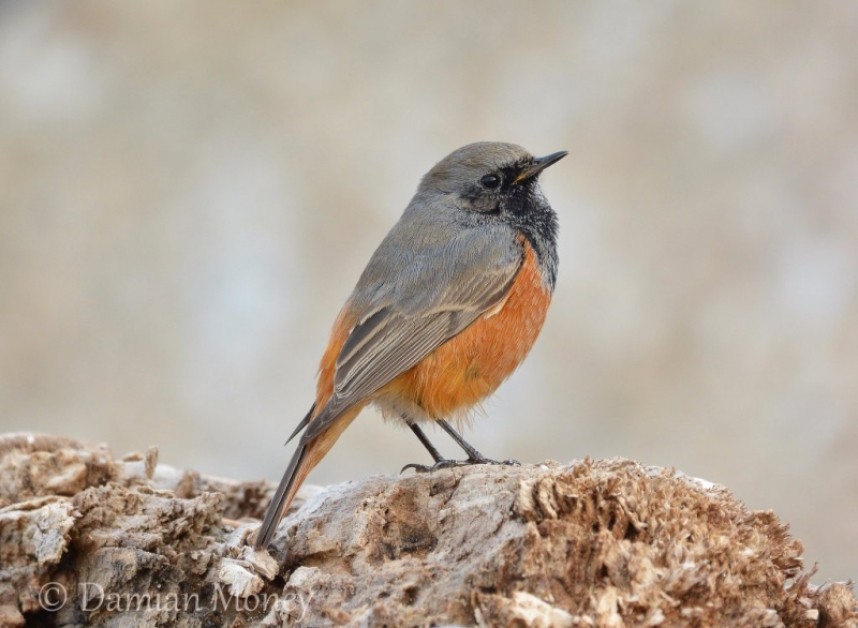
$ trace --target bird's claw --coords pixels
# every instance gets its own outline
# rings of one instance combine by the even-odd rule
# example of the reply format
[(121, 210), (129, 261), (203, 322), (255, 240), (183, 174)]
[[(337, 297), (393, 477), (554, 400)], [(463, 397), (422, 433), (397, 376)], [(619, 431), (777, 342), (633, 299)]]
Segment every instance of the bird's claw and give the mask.
[(520, 466), (520, 462), (512, 459), (499, 461), (483, 457), (476, 458), (472, 457), (465, 460), (442, 459), (431, 465), (426, 465), (414, 463), (407, 464), (400, 470), (400, 474), (409, 469), (413, 469), (417, 473), (430, 473), (440, 470), (450, 468), (465, 466), (485, 464), (494, 465)]
[(511, 459), (500, 461), (487, 458), (483, 457), (477, 458), (470, 458), (462, 464), (482, 464), (493, 465), (516, 466), (520, 466), (521, 463), (517, 460)]
[(401, 469), (400, 473), (404, 472), (408, 469), (414, 469), (416, 473), (431, 473), (435, 471), (458, 466), (463, 466), (471, 463), (464, 461), (460, 461), (447, 459), (443, 459), (431, 465), (426, 465), (414, 463), (408, 464)]

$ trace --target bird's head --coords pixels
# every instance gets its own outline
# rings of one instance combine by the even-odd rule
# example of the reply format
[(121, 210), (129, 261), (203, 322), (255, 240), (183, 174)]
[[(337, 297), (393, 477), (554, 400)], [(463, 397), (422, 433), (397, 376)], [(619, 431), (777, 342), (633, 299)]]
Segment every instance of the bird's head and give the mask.
[(422, 179), (418, 194), (440, 195), (446, 197), (463, 210), (489, 214), (502, 214), (508, 211), (515, 211), (526, 206), (529, 197), (538, 194), (537, 180), (541, 171), (568, 155), (564, 150), (542, 157), (535, 157), (519, 145), (497, 142), (479, 142), (464, 146), (453, 152), (436, 164)]

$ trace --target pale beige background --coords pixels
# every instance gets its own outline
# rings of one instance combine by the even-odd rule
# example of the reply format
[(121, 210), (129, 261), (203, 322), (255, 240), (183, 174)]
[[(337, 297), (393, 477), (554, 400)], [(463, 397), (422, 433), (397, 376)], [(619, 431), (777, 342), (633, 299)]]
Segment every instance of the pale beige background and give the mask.
[[(489, 455), (532, 461), (620, 455), (671, 467), (729, 486), (753, 508), (774, 508), (806, 542), (808, 562), (821, 561), (820, 580), (858, 575), (858, 3), (770, 2), (470, 2), (466, 3), (6, 2), (0, 10), (0, 429), (53, 432), (110, 443), (118, 453), (158, 444), (165, 462), (225, 476), (278, 479), (289, 453), (280, 445), (310, 404), (314, 373), (330, 324), (373, 249), (407, 203), (420, 175), (448, 151), (479, 138), (515, 141), (538, 153), (567, 149), (571, 155), (544, 176), (544, 189), (561, 216), (561, 267), (556, 298), (543, 335), (525, 365), (488, 405), (468, 437)], [(428, 460), (415, 438), (366, 412), (311, 478), (319, 484), (397, 470), (407, 462)]]

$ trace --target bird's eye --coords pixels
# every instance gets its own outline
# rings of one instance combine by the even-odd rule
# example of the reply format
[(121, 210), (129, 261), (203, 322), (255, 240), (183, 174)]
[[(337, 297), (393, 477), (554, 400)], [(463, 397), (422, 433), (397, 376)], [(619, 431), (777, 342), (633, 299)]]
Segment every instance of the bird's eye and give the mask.
[(498, 187), (501, 183), (501, 179), (498, 175), (492, 174), (483, 176), (480, 180), (480, 183), (485, 187), (489, 189), (494, 189)]

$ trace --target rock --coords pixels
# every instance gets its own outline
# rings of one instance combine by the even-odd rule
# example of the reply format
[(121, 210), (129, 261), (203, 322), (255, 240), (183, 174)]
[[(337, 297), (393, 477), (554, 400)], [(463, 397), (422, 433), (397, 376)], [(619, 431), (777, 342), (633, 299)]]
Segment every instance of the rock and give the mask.
[(395, 625), (658, 626), (691, 625), (772, 626), (858, 626), (858, 603), (849, 585), (814, 586), (802, 563), (802, 546), (772, 512), (750, 512), (725, 489), (675, 472), (621, 460), (453, 468), (429, 475), (380, 477), (303, 491), (282, 524), (268, 555), (248, 547), (273, 487), (205, 477), (158, 464), (155, 450), (114, 459), (106, 449), (48, 436), (8, 435), (0, 439), (0, 624), (155, 626), (324, 624)]

